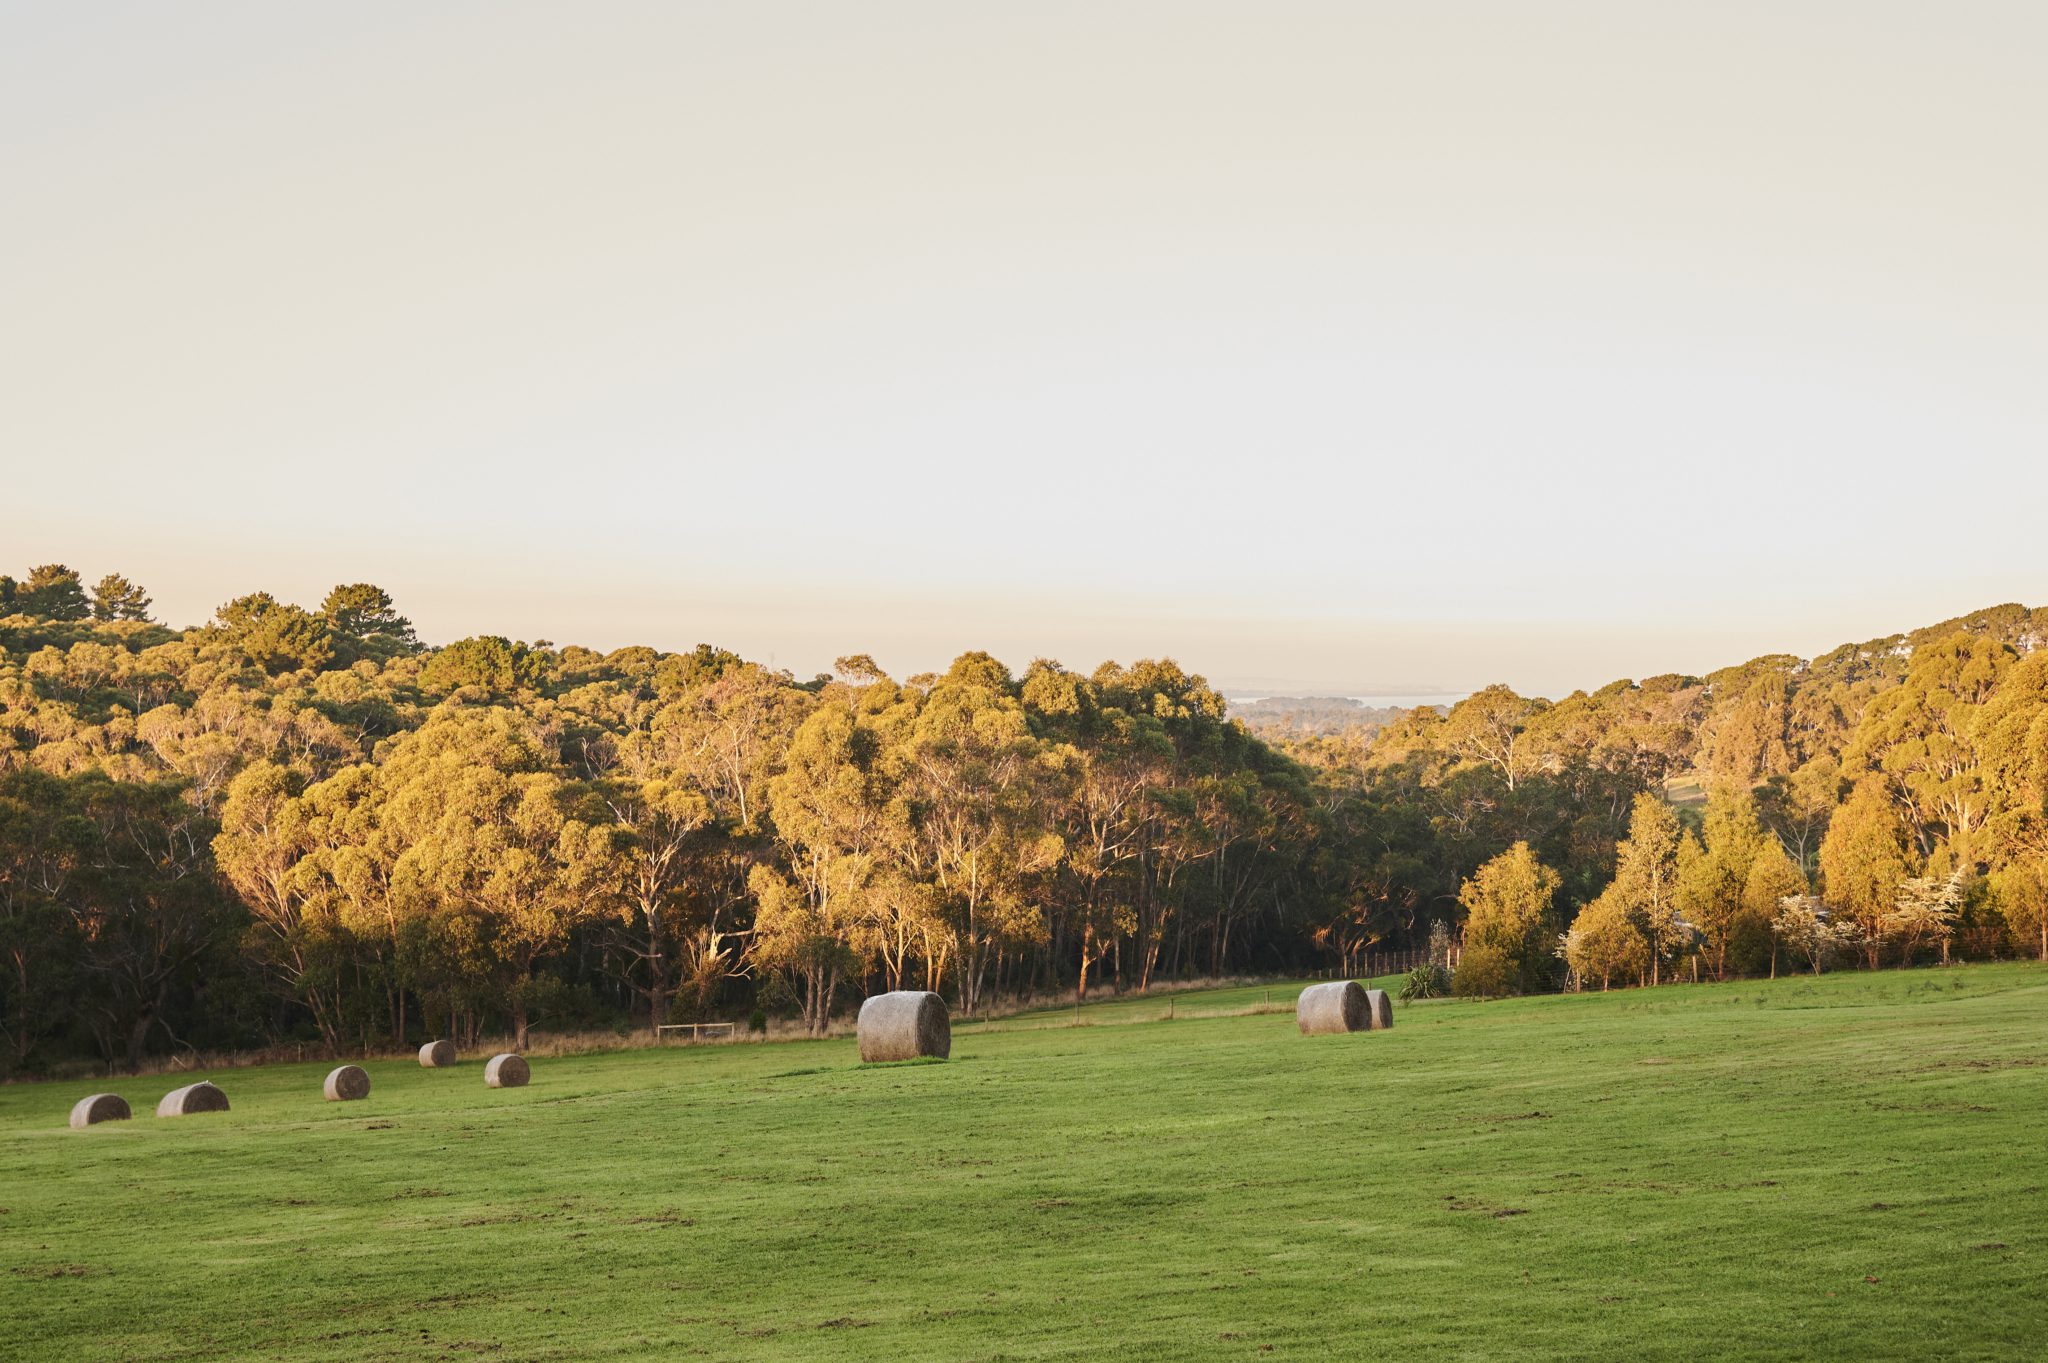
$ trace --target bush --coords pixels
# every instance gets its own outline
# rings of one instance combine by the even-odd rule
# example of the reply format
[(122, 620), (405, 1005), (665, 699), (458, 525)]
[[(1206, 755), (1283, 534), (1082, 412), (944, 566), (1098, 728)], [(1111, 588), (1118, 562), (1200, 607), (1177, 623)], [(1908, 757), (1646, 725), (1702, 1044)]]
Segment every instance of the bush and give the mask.
[(1440, 965), (1432, 963), (1414, 968), (1407, 976), (1399, 992), (1399, 997), (1404, 1001), (1444, 997), (1451, 992), (1453, 983), (1451, 973)]
[(1454, 994), (1460, 997), (1495, 997), (1520, 992), (1521, 973), (1516, 962), (1504, 952), (1493, 946), (1468, 944), (1463, 952), (1452, 982)]

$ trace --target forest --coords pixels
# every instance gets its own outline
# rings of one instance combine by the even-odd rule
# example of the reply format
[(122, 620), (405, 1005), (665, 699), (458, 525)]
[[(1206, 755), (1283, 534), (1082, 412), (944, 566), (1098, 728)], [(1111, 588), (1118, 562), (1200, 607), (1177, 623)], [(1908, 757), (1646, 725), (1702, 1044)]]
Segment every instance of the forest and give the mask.
[(671, 1018), (781, 1019), (815, 1034), (871, 987), (933, 987), (969, 1016), (1019, 997), (1147, 989), (1166, 979), (1358, 969), (1368, 951), (1430, 949), (1415, 988), (1490, 995), (2048, 952), (2048, 610), (2006, 605), (1807, 659), (1769, 655), (1707, 674), (1626, 680), (1551, 702), (1492, 685), (1449, 709), (1414, 709), (1371, 731), (1265, 740), (1228, 717), (1222, 696), (1168, 659), (1073, 670), (1041, 658), (1019, 673), (977, 651), (940, 673), (892, 679), (865, 655), (803, 680), (716, 648), (595, 650), (482, 635), (431, 648), (376, 585), (341, 584), (311, 609), (258, 592), (228, 602), (198, 628), (167, 627), (138, 583), (47, 564), (0, 580), (0, 1076), (35, 1076), (83, 1063), (136, 1066), (152, 1055), (298, 1044), (336, 1053), (490, 1035), (651, 1027)]

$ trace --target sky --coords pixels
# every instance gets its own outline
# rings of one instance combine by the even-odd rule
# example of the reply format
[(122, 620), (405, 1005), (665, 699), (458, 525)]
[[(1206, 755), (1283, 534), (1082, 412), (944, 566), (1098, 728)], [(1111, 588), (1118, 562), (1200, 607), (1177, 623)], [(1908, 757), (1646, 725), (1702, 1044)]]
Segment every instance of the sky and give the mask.
[(312, 606), (337, 581), (376, 581), (436, 643), (479, 632), (594, 646), (719, 644), (807, 676), (856, 651), (902, 677), (982, 647), (1015, 664), (1167, 655), (1244, 694), (1458, 691), (1500, 680), (1539, 694), (1881, 636), (2000, 602), (2048, 603), (2048, 80), (2048, 6), (2027, 2), (1422, 3), (661, 3), (0, 4), (0, 572), (53, 560), (139, 579), (177, 625), (257, 588)]

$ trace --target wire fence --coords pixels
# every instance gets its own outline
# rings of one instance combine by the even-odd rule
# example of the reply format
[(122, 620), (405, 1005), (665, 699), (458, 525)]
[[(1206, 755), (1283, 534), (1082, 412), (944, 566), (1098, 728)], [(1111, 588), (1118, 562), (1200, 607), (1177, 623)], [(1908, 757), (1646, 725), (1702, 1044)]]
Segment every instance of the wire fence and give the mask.
[[(1348, 964), (1317, 969), (1311, 976), (1318, 979), (1366, 979), (1406, 974), (1431, 962), (1431, 950), (1423, 947), (1415, 949), (1359, 952)], [(1449, 949), (1448, 968), (1456, 969), (1458, 949), (1454, 946)]]

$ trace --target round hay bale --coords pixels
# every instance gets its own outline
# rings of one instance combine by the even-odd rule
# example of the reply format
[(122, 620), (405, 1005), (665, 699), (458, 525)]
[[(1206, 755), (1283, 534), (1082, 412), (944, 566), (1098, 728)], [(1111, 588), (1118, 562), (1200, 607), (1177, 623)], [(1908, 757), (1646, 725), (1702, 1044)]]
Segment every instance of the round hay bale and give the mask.
[(893, 991), (866, 998), (859, 1011), (857, 1029), (860, 1060), (865, 1063), (888, 1062), (930, 1057), (944, 1059), (950, 1055), (950, 1022), (948, 1008), (939, 994), (925, 991)]
[(443, 1039), (427, 1043), (419, 1049), (419, 1062), (422, 1067), (433, 1068), (453, 1066), (457, 1061), (457, 1050), (453, 1042)]
[(208, 1081), (200, 1081), (169, 1092), (157, 1105), (156, 1113), (157, 1117), (171, 1117), (229, 1110), (229, 1103), (225, 1094), (220, 1088)]
[(366, 1098), (370, 1090), (370, 1080), (365, 1070), (353, 1063), (335, 1068), (326, 1076), (323, 1087), (324, 1098), (328, 1101), (352, 1101)]
[(1371, 1030), (1382, 1030), (1391, 1028), (1393, 1023), (1390, 997), (1385, 991), (1374, 989), (1366, 991)]
[(501, 1088), (525, 1086), (530, 1080), (530, 1068), (527, 1062), (521, 1055), (514, 1053), (505, 1053), (492, 1057), (487, 1063), (484, 1080), (489, 1088)]
[(130, 1119), (132, 1115), (129, 1103), (119, 1095), (112, 1093), (99, 1093), (82, 1098), (72, 1107), (69, 1118), (69, 1126), (78, 1130), (102, 1122)]
[(1370, 1023), (1369, 1005), (1366, 990), (1355, 980), (1320, 983), (1303, 988), (1297, 1002), (1297, 1023), (1300, 1033), (1306, 1035), (1350, 1032), (1369, 1029)]

